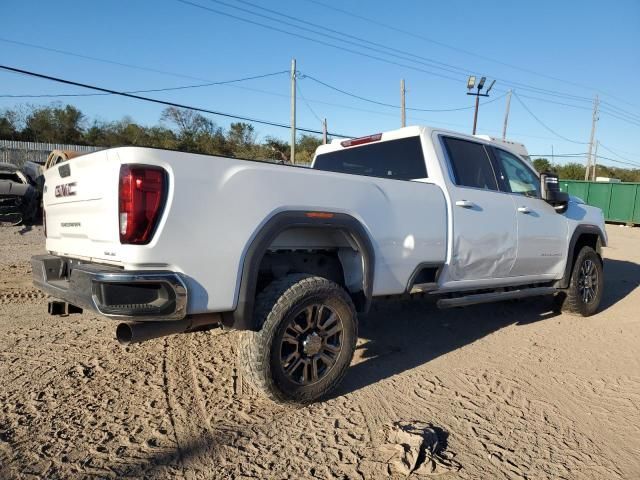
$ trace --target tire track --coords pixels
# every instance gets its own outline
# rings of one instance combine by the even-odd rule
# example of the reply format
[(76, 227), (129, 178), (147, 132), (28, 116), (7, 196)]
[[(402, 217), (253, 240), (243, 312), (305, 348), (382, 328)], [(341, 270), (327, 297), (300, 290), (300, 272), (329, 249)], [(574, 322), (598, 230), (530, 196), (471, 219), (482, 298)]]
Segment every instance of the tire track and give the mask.
[(196, 374), (191, 355), (189, 335), (177, 335), (166, 339), (164, 376), (166, 384), (167, 400), (172, 418), (172, 425), (178, 448), (184, 479), (209, 478), (212, 458), (214, 457), (213, 446), (217, 444), (216, 432), (212, 431), (204, 406), (202, 395), (197, 386)]
[(176, 418), (174, 414), (173, 402), (171, 398), (167, 363), (169, 347), (168, 346), (168, 338), (165, 338), (163, 344), (162, 379), (163, 377), (163, 389), (165, 394), (165, 398), (167, 406), (167, 411), (174, 436), (174, 438), (178, 452), (178, 461), (181, 467), (182, 477), (186, 479), (183, 457), (183, 448), (181, 445), (181, 435), (178, 434), (178, 429), (176, 425)]

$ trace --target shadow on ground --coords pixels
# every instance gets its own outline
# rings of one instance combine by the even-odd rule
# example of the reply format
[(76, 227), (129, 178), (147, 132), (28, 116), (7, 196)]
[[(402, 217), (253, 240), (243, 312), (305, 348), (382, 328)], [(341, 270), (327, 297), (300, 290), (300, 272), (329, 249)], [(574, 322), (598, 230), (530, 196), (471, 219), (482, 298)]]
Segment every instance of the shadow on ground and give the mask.
[[(337, 396), (352, 392), (384, 379), (428, 362), (442, 355), (462, 347), (512, 324), (523, 325), (554, 317), (551, 297), (539, 297), (526, 300), (496, 303), (440, 311), (433, 303), (422, 300), (398, 300), (374, 303), (372, 311), (361, 320), (359, 334), (366, 342), (360, 345), (356, 354), (362, 361), (351, 367), (341, 385), (333, 395)], [(605, 310), (623, 299), (640, 285), (640, 265), (627, 261), (605, 259), (605, 288), (600, 310)]]
[(604, 265), (605, 287), (600, 310), (606, 309), (612, 306), (629, 295), (635, 289), (640, 285), (640, 265), (636, 263), (621, 260), (605, 259)]
[(524, 325), (556, 316), (552, 311), (552, 302), (550, 296), (535, 299), (506, 302), (444, 310), (440, 310), (432, 303), (425, 300), (415, 300), (376, 302), (371, 312), (361, 320), (359, 336), (366, 341), (358, 347), (356, 355), (361, 362), (351, 366), (345, 379), (333, 396), (338, 396), (355, 391), (384, 379), (428, 362), (440, 356), (469, 344), (511, 324)]

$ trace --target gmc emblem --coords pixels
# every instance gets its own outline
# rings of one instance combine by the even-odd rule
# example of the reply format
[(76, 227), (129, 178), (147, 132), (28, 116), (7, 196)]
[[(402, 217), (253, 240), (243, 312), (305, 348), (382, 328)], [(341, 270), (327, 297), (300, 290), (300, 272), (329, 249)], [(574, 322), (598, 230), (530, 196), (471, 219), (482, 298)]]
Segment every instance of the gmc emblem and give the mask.
[(76, 181), (71, 183), (65, 184), (55, 186), (55, 197), (65, 197), (72, 196), (76, 195), (75, 186), (76, 188)]

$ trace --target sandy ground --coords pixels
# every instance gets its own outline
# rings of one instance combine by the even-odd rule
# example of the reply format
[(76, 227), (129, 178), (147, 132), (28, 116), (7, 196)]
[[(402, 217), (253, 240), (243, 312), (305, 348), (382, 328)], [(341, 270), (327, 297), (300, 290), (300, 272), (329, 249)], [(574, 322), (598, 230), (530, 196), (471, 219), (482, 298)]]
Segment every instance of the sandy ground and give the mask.
[(60, 319), (46, 315), (46, 299), (30, 286), (29, 256), (43, 250), (43, 236), (40, 227), (27, 231), (12, 227), (0, 228), (0, 478), (292, 478), (388, 478), (388, 465), (380, 453), (384, 427), (398, 421), (421, 422), (434, 425), (448, 452), (463, 466), (460, 471), (445, 473), (441, 478), (482, 479), (595, 479), (640, 479), (640, 231), (609, 225), (610, 245), (606, 250), (606, 291), (602, 313), (587, 319), (551, 313), (547, 298), (442, 311), (423, 301), (381, 302), (361, 322), (361, 336), (355, 361), (338, 392), (327, 401), (296, 410), (273, 405), (245, 387), (234, 367), (236, 333), (215, 331), (176, 336), (122, 349), (114, 340), (115, 323), (89, 313)]

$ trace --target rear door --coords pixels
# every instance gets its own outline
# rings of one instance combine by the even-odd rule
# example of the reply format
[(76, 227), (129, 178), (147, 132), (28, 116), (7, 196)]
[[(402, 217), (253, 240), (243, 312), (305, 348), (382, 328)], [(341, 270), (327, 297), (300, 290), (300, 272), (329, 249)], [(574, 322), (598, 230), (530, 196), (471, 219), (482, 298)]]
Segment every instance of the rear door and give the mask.
[(516, 156), (500, 148), (492, 148), (495, 161), (494, 165), (501, 188), (510, 195), (514, 203), (517, 218), (518, 244), (517, 258), (511, 271), (511, 276), (528, 276), (533, 275), (556, 274), (562, 271), (564, 267), (564, 257), (567, 250), (568, 225), (565, 216), (557, 213), (553, 207), (540, 198), (540, 187), (539, 178), (535, 171)]
[(517, 248), (517, 223), (513, 203), (509, 197), (499, 190), (498, 183), (488, 149), (484, 144), (452, 136), (441, 136), (442, 141), (452, 183), (449, 187), (452, 212), (452, 236), (451, 255), (447, 280), (484, 280), (508, 277), (516, 258)]

